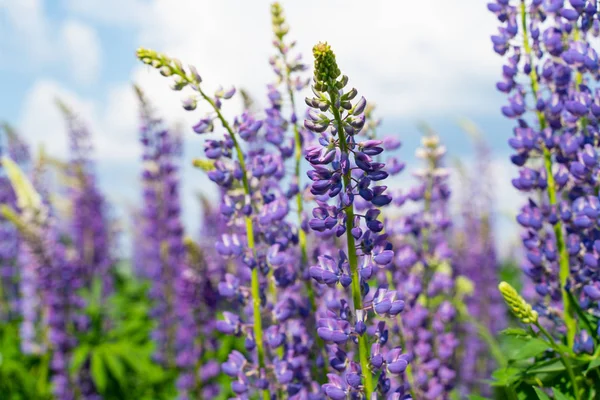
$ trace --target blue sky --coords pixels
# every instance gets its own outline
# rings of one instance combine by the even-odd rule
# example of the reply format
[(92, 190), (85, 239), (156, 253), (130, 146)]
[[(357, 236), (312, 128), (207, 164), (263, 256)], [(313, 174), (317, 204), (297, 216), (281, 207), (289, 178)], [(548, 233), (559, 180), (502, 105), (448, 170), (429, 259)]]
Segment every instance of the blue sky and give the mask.
[[(96, 139), (98, 170), (103, 188), (119, 210), (136, 203), (138, 171), (137, 110), (130, 84), (134, 81), (142, 85), (160, 112), (172, 123), (182, 122), (186, 133), (186, 161), (201, 154), (201, 140), (188, 128), (200, 115), (186, 113), (179, 107), (180, 95), (169, 90), (167, 82), (134, 59), (135, 49), (141, 45), (165, 51), (197, 66), (209, 87), (220, 84), (248, 88), (259, 102), (264, 105), (265, 85), (273, 79), (267, 60), (272, 53), (268, 1), (223, 0), (219, 1), (187, 0), (0, 0), (0, 119), (13, 125), (33, 144), (43, 143), (50, 152), (60, 157), (67, 153), (64, 127), (52, 99), (59, 95), (88, 122)], [(311, 46), (319, 40), (327, 40), (337, 53), (339, 64), (366, 99), (375, 102), (384, 121), (381, 133), (398, 134), (404, 144), (401, 157), (415, 167), (413, 154), (420, 137), (416, 123), (426, 121), (437, 130), (448, 148), (450, 157), (460, 159), (468, 165), (472, 156), (470, 143), (455, 121), (462, 117), (470, 118), (479, 125), (494, 150), (492, 160), (497, 174), (498, 202), (509, 211), (516, 212), (516, 193), (510, 186), (510, 179), (517, 171), (507, 162), (509, 151), (506, 141), (511, 134), (512, 123), (501, 117), (499, 109), (504, 99), (493, 87), (500, 73), (501, 59), (492, 52), (488, 37), (496, 30), (496, 22), (481, 0), (409, 2), (374, 1), (327, 1), (310, 0), (299, 2), (290, 0), (281, 2), (287, 11), (292, 36), (298, 39), (298, 48), (308, 57)], [(199, 173), (186, 166), (184, 173), (185, 208), (189, 221), (198, 221), (199, 212), (193, 195), (206, 180)], [(334, 15), (340, 24), (321, 23), (313, 15)], [(499, 231), (503, 235), (512, 236), (514, 231), (506, 220)], [(198, 223), (190, 222), (190, 229), (195, 230)], [(232, 116), (236, 110), (232, 107), (228, 111)]]

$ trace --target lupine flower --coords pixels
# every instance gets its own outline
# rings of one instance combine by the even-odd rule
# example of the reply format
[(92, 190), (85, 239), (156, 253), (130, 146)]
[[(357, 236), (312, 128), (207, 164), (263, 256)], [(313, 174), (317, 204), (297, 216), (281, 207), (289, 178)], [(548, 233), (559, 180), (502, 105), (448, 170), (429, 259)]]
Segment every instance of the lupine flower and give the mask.
[[(256, 355), (237, 381), (232, 382), (232, 389), (240, 393), (273, 390), (284, 390), (291, 396), (312, 389), (311, 380), (307, 379), (309, 367), (306, 362), (312, 345), (310, 338), (306, 333), (306, 325), (297, 322), (295, 318), (306, 317), (307, 301), (299, 292), (295, 281), (299, 273), (293, 263), (293, 251), (298, 242), (297, 233), (285, 220), (288, 210), (287, 200), (279, 182), (284, 177), (283, 152), (274, 153), (265, 144), (259, 132), (263, 125), (247, 110), (230, 124), (221, 113), (221, 99), (227, 98), (218, 93), (212, 98), (202, 91), (200, 78), (192, 67), (185, 72), (179, 62), (147, 50), (139, 50), (139, 57), (150, 65), (160, 63), (162, 69), (177, 76), (175, 85), (183, 87), (190, 85), (213, 109), (215, 116), (222, 124), (226, 131), (222, 139), (208, 139), (205, 143), (205, 154), (212, 161), (207, 168), (208, 177), (218, 185), (223, 194), (219, 209), (228, 226), (229, 233), (224, 233), (215, 245), (215, 250), (236, 267), (239, 284), (227, 276), (225, 284), (220, 285), (221, 295), (237, 299), (240, 303), (239, 326), (233, 315), (217, 325), (223, 332), (245, 336), (247, 351)], [(284, 351), (280, 350), (282, 337), (266, 324), (269, 320), (260, 315), (266, 312), (277, 323), (286, 323)], [(289, 369), (293, 370), (294, 381), (288, 381), (277, 374)], [(247, 314), (252, 315), (252, 322), (247, 322)]]
[(153, 336), (158, 345), (158, 350), (155, 354), (158, 360), (167, 366), (178, 366), (180, 373), (177, 384), (180, 399), (187, 399), (191, 391), (195, 390), (196, 380), (194, 373), (199, 355), (196, 340), (199, 330), (198, 321), (194, 317), (193, 308), (202, 301), (194, 287), (197, 283), (193, 272), (188, 265), (184, 243), (179, 190), (178, 162), (181, 156), (181, 138), (176, 134), (164, 128), (162, 121), (155, 117), (141, 90), (135, 87), (141, 106), (142, 127), (141, 141), (144, 148), (143, 154), (144, 168), (143, 174), (144, 206), (141, 224), (145, 236), (144, 245), (139, 256), (145, 266), (144, 274), (154, 282), (149, 294), (156, 301), (152, 314), (159, 322)]
[[(23, 281), (24, 268), (19, 262), (19, 235), (17, 229), (6, 219), (0, 215), (0, 321), (13, 320), (19, 316), (19, 281)], [(0, 138), (4, 143), (0, 142), (0, 156), (7, 154), (13, 160), (24, 168), (29, 161), (29, 154), (28, 147), (9, 125), (4, 125), (2, 130), (3, 134)], [(13, 208), (16, 208), (16, 198), (9, 179), (0, 164), (0, 204), (5, 204)], [(29, 306), (35, 299), (35, 293), (29, 293)]]
[(393, 262), (396, 268), (392, 270), (392, 280), (405, 296), (406, 310), (402, 315), (402, 337), (411, 361), (412, 379), (404, 389), (417, 398), (433, 399), (447, 399), (455, 384), (453, 372), (455, 365), (455, 351), (458, 345), (454, 327), (455, 309), (449, 301), (437, 301), (433, 306), (430, 298), (447, 299), (453, 296), (454, 284), (450, 263), (452, 254), (449, 249), (447, 232), (450, 225), (447, 205), (450, 194), (447, 181), (448, 173), (443, 167), (443, 157), (446, 149), (441, 145), (437, 136), (429, 133), (422, 140), (422, 147), (417, 150), (417, 156), (425, 161), (426, 167), (413, 173), (418, 178), (418, 184), (405, 194), (399, 195), (405, 197), (401, 204), (408, 200), (418, 203), (417, 211), (405, 215), (390, 223), (388, 229), (397, 250)]
[[(339, 354), (350, 337), (358, 338), (349, 343), (357, 343), (357, 350), (347, 350), (359, 355), (359, 362), (351, 361), (342, 365), (336, 362), (339, 370), (345, 374), (345, 384), (338, 375), (329, 374), (329, 383), (323, 385), (323, 390), (332, 399), (344, 398), (349, 394), (369, 398), (377, 393), (385, 396), (390, 390), (389, 385), (374, 385), (372, 370), (384, 368), (384, 362), (371, 363), (367, 312), (372, 309), (378, 314), (395, 315), (402, 309), (404, 303), (396, 300), (396, 293), (380, 288), (374, 299), (367, 301), (366, 297), (369, 291), (369, 279), (373, 268), (388, 265), (394, 256), (386, 234), (381, 234), (377, 224), (370, 224), (366, 217), (354, 213), (355, 198), (361, 197), (373, 207), (380, 207), (390, 203), (391, 197), (385, 193), (387, 187), (376, 184), (389, 176), (384, 170), (385, 164), (377, 162), (367, 153), (378, 154), (383, 150), (369, 151), (382, 143), (378, 141), (358, 142), (357, 136), (364, 126), (366, 101), (362, 98), (352, 103), (357, 94), (356, 89), (344, 91), (349, 78), (341, 75), (333, 52), (326, 43), (319, 43), (313, 49), (315, 64), (313, 91), (316, 97), (306, 99), (307, 106), (311, 107), (303, 126), (319, 137), (318, 145), (307, 149), (306, 158), (314, 169), (307, 174), (312, 181), (311, 190), (318, 200), (309, 225), (314, 231), (331, 233), (338, 237), (346, 236), (346, 251), (340, 250), (338, 257), (324, 256), (319, 257), (319, 266), (313, 266), (309, 271), (317, 282), (335, 286), (337, 282), (351, 287), (352, 311), (345, 301), (332, 304), (326, 318), (319, 319), (317, 333), (324, 341), (335, 343), (335, 359), (339, 359)], [(377, 324), (380, 331), (386, 331), (382, 320)], [(333, 206), (328, 205), (328, 198), (336, 200)], [(381, 340), (381, 346), (385, 345), (388, 340)], [(385, 347), (380, 351), (387, 352)]]
[[(41, 321), (32, 320), (34, 309), (27, 309), (25, 330), (39, 329), (44, 332), (42, 340), (47, 349), (51, 352), (50, 367), (53, 395), (60, 400), (74, 400), (74, 387), (69, 375), (68, 363), (76, 341), (70, 328), (75, 323), (78, 310), (82, 304), (76, 291), (82, 287), (78, 273), (80, 269), (79, 260), (67, 251), (66, 247), (59, 239), (59, 233), (55, 221), (41, 197), (15, 163), (5, 157), (2, 161), (16, 193), (18, 212), (6, 205), (2, 205), (2, 214), (18, 228), (22, 236), (21, 251), (25, 253), (32, 276), (28, 277), (27, 286), (35, 285), (40, 298), (38, 314), (43, 316)], [(35, 322), (41, 322), (45, 329), (36, 326)]]
[(503, 296), (505, 301), (514, 315), (525, 324), (531, 324), (537, 322), (538, 318), (538, 314), (537, 311), (533, 310), (530, 304), (525, 301), (516, 291), (511, 285), (505, 282), (501, 282), (499, 285), (499, 290)]
[[(507, 1), (496, 1), (487, 6), (500, 20), (499, 34), (492, 37), (495, 52), (505, 56), (502, 81), (496, 87), (509, 96), (508, 105), (502, 108), (503, 114), (510, 118), (516, 118), (515, 137), (508, 142), (515, 151), (510, 160), (519, 167), (519, 177), (512, 182), (516, 188), (529, 194), (529, 201), (523, 207), (517, 220), (526, 231), (522, 236), (526, 254), (523, 269), (535, 286), (537, 297), (534, 307), (546, 321), (564, 325), (556, 316), (562, 311), (565, 330), (569, 347), (574, 345), (576, 327), (575, 316), (569, 291), (584, 309), (595, 303), (585, 292), (586, 285), (598, 280), (596, 268), (596, 252), (592, 238), (596, 236), (597, 180), (598, 161), (594, 146), (598, 128), (598, 91), (594, 92), (594, 84), (598, 79), (598, 55), (589, 42), (598, 35), (598, 21), (594, 2), (561, 1), (512, 4)], [(540, 157), (544, 160), (540, 165), (529, 160)]]
[[(490, 150), (472, 124), (464, 123), (464, 129), (474, 137), (477, 158), (474, 169), (465, 168), (461, 172), (461, 225), (455, 227), (453, 248), (455, 250), (452, 262), (458, 277), (456, 282), (457, 292), (463, 292), (467, 315), (494, 335), (507, 326), (505, 307), (501, 294), (496, 289), (500, 265), (497, 253), (494, 232), (494, 191), (492, 187), (494, 179), (489, 168)], [(481, 340), (478, 327), (468, 321), (463, 327), (464, 342), (470, 344), (464, 347), (461, 367), (458, 371), (462, 393), (469, 393), (475, 390), (484, 395), (489, 395), (492, 389), (483, 382), (497, 366), (491, 358), (487, 344)]]
[(109, 270), (113, 263), (112, 254), (112, 243), (109, 237), (110, 229), (108, 215), (108, 205), (98, 187), (96, 180), (94, 162), (92, 158), (93, 148), (91, 136), (87, 128), (79, 118), (63, 103), (59, 102), (59, 106), (64, 115), (68, 130), (68, 135), (70, 146), (70, 160), (67, 167), (72, 184), (69, 188), (69, 196), (72, 204), (71, 209), (71, 220), (70, 235), (82, 265), (81, 277), (86, 288), (91, 289), (93, 279), (99, 279), (103, 285), (103, 294), (107, 296), (112, 290), (112, 284)]

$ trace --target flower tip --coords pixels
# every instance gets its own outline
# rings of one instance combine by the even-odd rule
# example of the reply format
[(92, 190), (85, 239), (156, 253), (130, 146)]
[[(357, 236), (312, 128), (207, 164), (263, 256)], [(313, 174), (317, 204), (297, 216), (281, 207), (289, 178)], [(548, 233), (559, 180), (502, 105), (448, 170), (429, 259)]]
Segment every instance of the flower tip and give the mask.
[(314, 57), (327, 55), (328, 53), (332, 53), (331, 48), (328, 44), (327, 42), (318, 42), (313, 48), (313, 53)]
[(504, 281), (502, 281), (498, 286), (498, 290), (499, 288), (500, 292), (504, 292), (508, 290), (513, 289), (514, 290), (511, 285)]

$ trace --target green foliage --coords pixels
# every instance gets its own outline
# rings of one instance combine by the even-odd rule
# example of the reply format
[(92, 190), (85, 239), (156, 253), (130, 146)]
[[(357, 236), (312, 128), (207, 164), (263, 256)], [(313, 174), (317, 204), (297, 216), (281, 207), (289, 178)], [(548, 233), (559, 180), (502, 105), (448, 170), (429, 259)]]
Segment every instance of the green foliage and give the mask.
[(48, 366), (47, 359), (38, 357), (32, 357), (24, 355), (20, 348), (18, 320), (0, 324), (0, 392), (2, 399), (11, 400), (47, 400), (51, 399), (49, 382), (46, 378), (48, 374)]
[[(600, 398), (600, 367), (600, 360), (597, 354), (590, 356), (586, 354), (576, 354), (561, 342), (539, 334), (532, 330), (528, 331), (520, 328), (510, 328), (503, 331), (502, 349), (509, 362), (506, 367), (497, 369), (492, 376), (492, 385), (503, 389), (506, 393), (498, 398), (534, 400), (539, 399), (573, 400), (593, 399)], [(551, 395), (547, 393), (546, 388), (551, 391)], [(575, 390), (574, 381), (579, 389)]]
[(73, 378), (78, 377), (84, 368), (89, 369), (89, 373), (96, 388), (105, 400), (130, 398), (141, 399), (172, 399), (175, 395), (174, 381), (176, 376), (176, 371), (166, 370), (152, 361), (153, 343), (149, 340), (153, 324), (148, 315), (151, 305), (146, 295), (147, 286), (136, 282), (122, 273), (117, 273), (115, 294), (102, 302), (102, 289), (100, 281), (95, 281), (90, 292), (82, 294), (87, 302), (86, 313), (90, 321), (90, 328), (77, 335), (79, 345), (73, 352), (70, 369)]

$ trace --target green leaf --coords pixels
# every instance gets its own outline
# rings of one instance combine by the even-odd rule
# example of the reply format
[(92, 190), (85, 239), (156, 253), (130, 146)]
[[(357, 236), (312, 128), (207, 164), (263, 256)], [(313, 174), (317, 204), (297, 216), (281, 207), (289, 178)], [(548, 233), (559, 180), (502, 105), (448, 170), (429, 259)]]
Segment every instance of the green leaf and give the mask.
[(138, 373), (144, 372), (148, 364), (147, 358), (137, 349), (130, 345), (126, 346), (120, 343), (112, 346), (114, 354), (118, 355), (122, 362), (128, 366), (132, 370)]
[(565, 366), (560, 359), (553, 359), (549, 360), (546, 360), (536, 363), (531, 367), (527, 371), (528, 374), (549, 373), (556, 372), (560, 372), (565, 370)]
[(546, 342), (540, 339), (529, 339), (521, 348), (515, 349), (509, 357), (512, 360), (521, 360), (528, 359), (534, 357), (543, 352), (549, 349), (550, 347)]
[(551, 400), (549, 396), (547, 394), (537, 387), (534, 387), (534, 389), (539, 399), (540, 400)]
[(488, 398), (477, 395), (469, 395), (468, 400), (491, 400)]
[(499, 333), (502, 335), (508, 336), (529, 337), (530, 333), (525, 330), (521, 328), (508, 328), (503, 330)]
[(87, 359), (90, 353), (90, 346), (87, 344), (83, 344), (74, 349), (73, 355), (71, 359), (70, 372), (73, 375), (77, 374)]
[(108, 381), (102, 353), (102, 348), (98, 348), (97, 350), (93, 352), (91, 359), (91, 368), (90, 372), (95, 385), (101, 394), (105, 392), (107, 385)]
[(571, 400), (567, 396), (555, 388), (552, 388), (553, 393), (556, 400)]
[(495, 380), (491, 383), (495, 386), (509, 386), (518, 379), (521, 372), (520, 368), (509, 367), (505, 367), (507, 368), (502, 368), (498, 369), (491, 374), (494, 379)]
[(600, 357), (597, 357), (591, 361), (588, 367), (585, 372), (586, 374), (591, 370), (600, 367)]
[(102, 352), (105, 365), (108, 371), (114, 379), (118, 382), (121, 387), (125, 387), (125, 369), (123, 364), (117, 354), (109, 351), (104, 351)]

